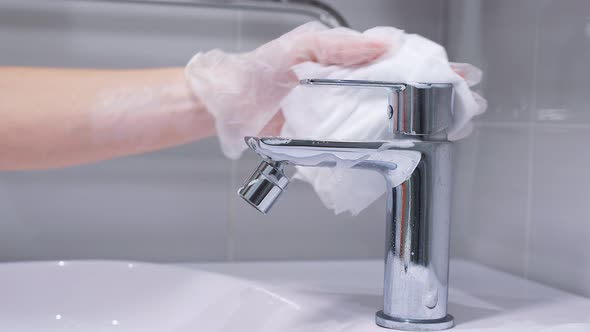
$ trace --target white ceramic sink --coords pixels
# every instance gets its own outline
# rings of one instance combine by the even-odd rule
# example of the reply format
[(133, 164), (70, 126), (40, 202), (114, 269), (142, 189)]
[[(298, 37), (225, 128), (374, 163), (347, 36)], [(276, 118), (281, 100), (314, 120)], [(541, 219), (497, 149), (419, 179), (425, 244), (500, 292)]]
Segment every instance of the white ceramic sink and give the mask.
[(290, 324), (291, 320), (297, 317), (300, 307), (261, 287), (239, 279), (214, 273), (164, 265), (118, 262), (82, 261), (60, 262), (16, 263), (0, 264), (0, 331), (13, 332), (46, 331), (121, 331), (168, 331), (172, 332), (197, 331), (274, 331)]
[[(63, 262), (0, 263), (0, 332), (35, 332), (39, 331), (62, 332), (107, 332), (142, 332), (295, 331), (333, 331), (386, 332), (374, 324), (374, 312), (381, 308), (382, 274), (383, 262), (377, 261), (240, 263), (174, 265), (97, 261), (67, 261)], [(453, 261), (451, 265), (451, 284), (449, 298), (449, 310), (455, 317), (456, 331), (509, 332), (590, 332), (590, 300), (468, 262)]]

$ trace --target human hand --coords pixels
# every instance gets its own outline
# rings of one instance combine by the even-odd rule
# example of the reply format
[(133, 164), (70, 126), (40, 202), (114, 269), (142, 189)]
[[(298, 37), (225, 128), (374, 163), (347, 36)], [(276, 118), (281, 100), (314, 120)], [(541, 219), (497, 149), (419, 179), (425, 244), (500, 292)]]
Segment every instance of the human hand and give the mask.
[(267, 134), (277, 134), (284, 120), (279, 112), (281, 100), (299, 83), (296, 75), (291, 71), (291, 67), (297, 64), (310, 61), (326, 65), (337, 65), (346, 66), (361, 65), (376, 59), (384, 53), (390, 45), (386, 45), (383, 41), (366, 37), (357, 32), (343, 28), (329, 29), (317, 22), (312, 22), (301, 26), (251, 52), (238, 54), (231, 54), (216, 50), (198, 54), (193, 57), (186, 68), (186, 75), (194, 93), (205, 105), (207, 109), (215, 118), (217, 134), (220, 140), (223, 152), (232, 159), (237, 159), (246, 148), (242, 137), (250, 135), (257, 135), (262, 131)]

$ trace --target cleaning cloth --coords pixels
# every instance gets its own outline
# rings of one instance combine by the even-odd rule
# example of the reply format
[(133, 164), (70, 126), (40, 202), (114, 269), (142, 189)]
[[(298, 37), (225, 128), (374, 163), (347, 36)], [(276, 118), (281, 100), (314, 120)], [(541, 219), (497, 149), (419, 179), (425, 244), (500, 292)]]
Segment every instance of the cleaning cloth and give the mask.
[[(466, 137), (472, 130), (471, 119), (486, 110), (486, 100), (469, 89), (470, 85), (477, 84), (481, 77), (481, 72), (471, 65), (449, 63), (444, 47), (419, 35), (407, 34), (402, 30), (390, 27), (377, 27), (364, 32), (365, 35), (385, 41), (390, 47), (389, 52), (376, 61), (359, 67), (326, 66), (311, 62), (302, 63), (291, 68), (300, 79), (318, 78), (399, 82), (450, 83), (454, 84), (455, 98), (453, 120), (448, 132), (448, 140), (457, 140)], [(312, 87), (298, 86), (282, 101), (281, 106), (285, 119), (285, 124), (281, 132), (282, 137), (334, 140), (384, 140), (388, 126), (386, 114), (387, 97), (384, 91), (346, 87)], [(382, 176), (375, 172), (355, 169), (298, 167), (294, 178), (310, 183), (324, 204), (338, 214), (347, 211), (356, 215), (385, 193), (385, 182)], [(409, 178), (420, 159), (419, 152), (401, 151), (396, 154), (397, 167), (393, 174), (394, 185), (399, 185)]]

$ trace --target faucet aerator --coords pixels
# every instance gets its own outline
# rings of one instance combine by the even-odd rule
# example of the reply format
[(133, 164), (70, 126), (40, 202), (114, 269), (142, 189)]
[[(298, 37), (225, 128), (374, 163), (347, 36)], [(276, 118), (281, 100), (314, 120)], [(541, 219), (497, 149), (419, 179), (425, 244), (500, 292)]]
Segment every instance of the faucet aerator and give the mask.
[(286, 189), (289, 182), (289, 178), (282, 173), (283, 164), (279, 163), (272, 163), (266, 160), (261, 162), (258, 167), (247, 181), (238, 191), (238, 195), (261, 213), (267, 214), (274, 203)]

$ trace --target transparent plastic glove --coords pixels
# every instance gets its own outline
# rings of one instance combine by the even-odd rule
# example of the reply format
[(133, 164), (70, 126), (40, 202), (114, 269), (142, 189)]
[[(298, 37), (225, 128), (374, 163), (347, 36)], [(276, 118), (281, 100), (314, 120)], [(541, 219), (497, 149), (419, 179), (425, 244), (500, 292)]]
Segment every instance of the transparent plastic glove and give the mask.
[[(470, 64), (450, 63), (443, 47), (421, 36), (409, 34), (392, 27), (377, 27), (363, 33), (374, 38), (381, 38), (387, 44), (395, 46), (377, 60), (366, 65), (353, 68), (336, 66), (325, 66), (315, 63), (303, 63), (293, 67), (293, 71), (301, 78), (345, 79), (396, 82), (417, 82), (450, 83), (454, 84), (455, 100), (453, 118), (448, 130), (448, 137), (451, 141), (466, 137), (472, 130), (471, 119), (485, 110), (486, 101), (469, 88), (481, 80), (482, 72)], [(284, 137), (309, 138), (323, 140), (342, 140), (371, 141), (387, 139), (388, 123), (386, 119), (387, 99), (382, 91), (368, 89), (307, 87), (297, 87), (282, 101), (281, 108), (286, 121), (280, 134)], [(297, 171), (292, 179), (300, 179), (311, 184), (323, 203), (337, 214), (347, 211), (356, 215), (384, 194), (386, 190), (382, 176), (375, 172), (342, 168), (328, 168), (296, 167)], [(398, 166), (389, 176), (390, 183), (395, 187), (407, 180), (420, 160), (420, 153), (398, 152), (393, 159)]]
[[(190, 61), (186, 69), (186, 76), (195, 94), (204, 104), (215, 119), (217, 132), (223, 151), (228, 158), (237, 159), (246, 148), (242, 137), (250, 135), (257, 135), (269, 124), (280, 108), (280, 102), (298, 83), (298, 79), (291, 69), (294, 65), (305, 62), (314, 62), (325, 65), (336, 65), (347, 66), (360, 65), (371, 61), (382, 55), (389, 47), (382, 40), (372, 39), (352, 30), (341, 28), (329, 29), (316, 21), (301, 26), (251, 52), (238, 54), (232, 54), (217, 50), (197, 54)], [(278, 123), (270, 123), (277, 129), (269, 134), (278, 134), (278, 129), (282, 123), (279, 118)]]

